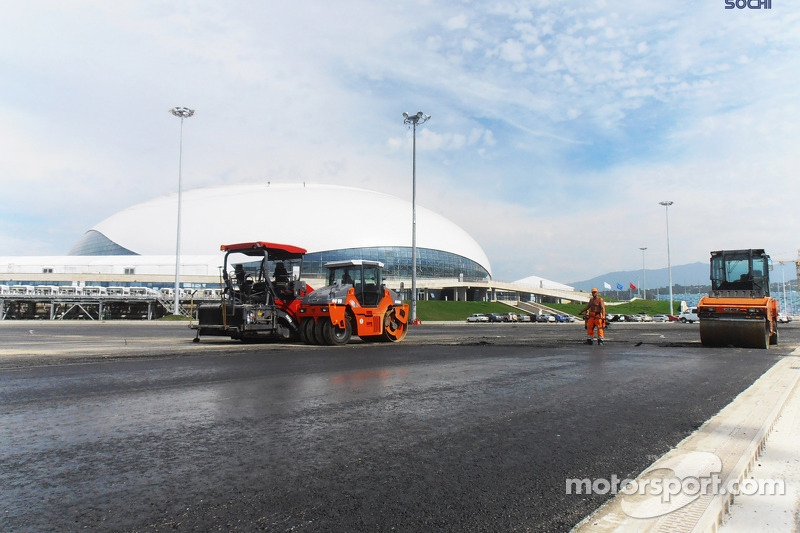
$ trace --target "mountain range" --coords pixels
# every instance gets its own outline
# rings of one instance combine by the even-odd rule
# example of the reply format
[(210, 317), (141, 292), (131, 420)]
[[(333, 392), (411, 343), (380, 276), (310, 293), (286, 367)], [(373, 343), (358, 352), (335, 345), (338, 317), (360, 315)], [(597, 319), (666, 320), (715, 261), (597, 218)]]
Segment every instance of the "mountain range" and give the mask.
[[(615, 291), (618, 283), (628, 290), (631, 283), (637, 287), (643, 286), (647, 289), (663, 287), (669, 287), (669, 273), (667, 268), (645, 270), (647, 283), (643, 282), (642, 270), (610, 272), (587, 280), (570, 283), (577, 290), (589, 291), (594, 287), (604, 291), (604, 282), (610, 284)], [(692, 286), (704, 286), (710, 284), (709, 279), (710, 272), (708, 263), (698, 262), (689, 264), (673, 266), (672, 271), (673, 286), (677, 285)], [(782, 282), (783, 276), (780, 265), (776, 265), (770, 277), (772, 283)], [(793, 280), (797, 277), (794, 268), (786, 265), (786, 281)]]

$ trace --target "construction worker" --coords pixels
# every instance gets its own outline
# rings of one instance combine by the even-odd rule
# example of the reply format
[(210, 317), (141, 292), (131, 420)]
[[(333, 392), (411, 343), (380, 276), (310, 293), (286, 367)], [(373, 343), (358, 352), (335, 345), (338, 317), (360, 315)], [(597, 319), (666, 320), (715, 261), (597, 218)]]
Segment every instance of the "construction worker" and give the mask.
[(605, 303), (603, 299), (599, 296), (597, 287), (591, 290), (592, 297), (584, 308), (578, 312), (579, 315), (587, 312), (585, 319), (588, 338), (587, 337), (586, 344), (593, 345), (593, 340), (595, 327), (597, 328), (598, 336), (598, 344), (604, 344), (604, 332), (603, 328), (605, 324), (606, 312)]

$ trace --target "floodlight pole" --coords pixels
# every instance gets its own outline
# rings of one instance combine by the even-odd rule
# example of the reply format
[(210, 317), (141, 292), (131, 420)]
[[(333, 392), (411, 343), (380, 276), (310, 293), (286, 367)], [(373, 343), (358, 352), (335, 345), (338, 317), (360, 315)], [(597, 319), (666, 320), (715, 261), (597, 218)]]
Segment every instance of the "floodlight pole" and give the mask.
[(408, 125), (412, 125), (413, 130), (412, 141), (412, 294), (409, 324), (415, 324), (417, 319), (416, 309), (417, 295), (417, 273), (416, 224), (416, 128), (430, 119), (430, 115), (425, 115), (420, 111), (414, 115), (410, 115), (406, 112), (403, 113), (404, 123)]
[(783, 280), (782, 281), (783, 303), (783, 312), (788, 315), (789, 313), (787, 305), (786, 291), (785, 270), (785, 261), (778, 261), (781, 265), (782, 276)]
[(169, 110), (174, 116), (179, 117), (181, 122), (180, 131), (179, 166), (178, 197), (177, 222), (176, 257), (174, 292), (173, 314), (177, 315), (180, 314), (180, 293), (179, 289), (180, 283), (180, 249), (181, 227), (181, 209), (182, 187), (182, 148), (183, 126), (184, 119), (192, 116), (195, 111), (186, 107), (175, 107)]
[(672, 315), (674, 311), (673, 302), (673, 285), (671, 268), (670, 249), (669, 227), (669, 223), (668, 212), (669, 206), (673, 205), (674, 201), (663, 201), (658, 203), (665, 207), (666, 215), (666, 222), (667, 244), (668, 263), (669, 283), (669, 299), (670, 305), (668, 314)]
[[(644, 253), (647, 249), (647, 247), (641, 247), (639, 248), (642, 252), (642, 272), (643, 276), (642, 289), (643, 299), (647, 300), (646, 299), (646, 282), (645, 259), (645, 253)], [(671, 314), (673, 313), (668, 313)]]

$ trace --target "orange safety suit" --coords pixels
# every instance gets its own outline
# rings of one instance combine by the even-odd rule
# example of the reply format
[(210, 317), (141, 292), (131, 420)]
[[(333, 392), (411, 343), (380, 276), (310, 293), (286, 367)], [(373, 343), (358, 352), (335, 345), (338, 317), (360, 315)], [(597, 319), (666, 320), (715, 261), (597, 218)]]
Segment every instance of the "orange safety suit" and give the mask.
[(593, 338), (595, 326), (597, 328), (598, 334), (598, 338), (604, 338), (604, 332), (603, 328), (605, 324), (605, 319), (606, 317), (604, 300), (598, 295), (592, 297), (584, 309), (588, 309), (586, 317), (586, 324), (587, 334), (589, 338)]

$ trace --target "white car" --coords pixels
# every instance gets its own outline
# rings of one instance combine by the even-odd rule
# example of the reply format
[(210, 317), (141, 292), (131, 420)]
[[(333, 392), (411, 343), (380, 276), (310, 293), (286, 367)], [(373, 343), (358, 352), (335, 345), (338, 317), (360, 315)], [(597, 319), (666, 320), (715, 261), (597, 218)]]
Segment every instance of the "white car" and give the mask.
[(652, 321), (655, 322), (666, 322), (670, 319), (665, 315), (661, 314), (660, 315), (656, 315), (652, 317)]
[(699, 321), (699, 318), (697, 314), (697, 307), (688, 308), (680, 313), (679, 318), (680, 322), (685, 323), (693, 323)]
[(777, 322), (782, 323), (788, 323), (792, 320), (790, 316), (786, 314), (782, 313), (779, 313), (777, 318)]
[(489, 317), (485, 315), (477, 313), (467, 318), (467, 322), (489, 322)]

